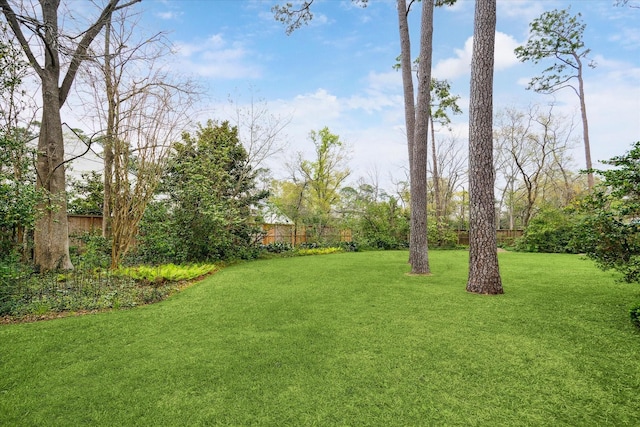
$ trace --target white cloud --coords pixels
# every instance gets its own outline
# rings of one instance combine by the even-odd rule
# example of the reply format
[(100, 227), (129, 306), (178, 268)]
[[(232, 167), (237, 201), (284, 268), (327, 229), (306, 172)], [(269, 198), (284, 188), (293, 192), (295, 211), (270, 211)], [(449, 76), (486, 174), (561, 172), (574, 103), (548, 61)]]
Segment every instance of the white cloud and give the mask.
[(159, 12), (155, 14), (155, 16), (162, 20), (173, 20), (178, 18), (184, 14), (182, 12), (172, 11), (167, 11), (165, 12)]
[(260, 66), (253, 62), (251, 52), (239, 41), (229, 43), (221, 33), (209, 36), (205, 41), (188, 43), (179, 42), (174, 45), (175, 52), (183, 58), (177, 66), (182, 71), (188, 71), (207, 78), (230, 79), (259, 78), (262, 73)]
[[(463, 49), (455, 49), (455, 57), (445, 59), (438, 62), (432, 71), (435, 78), (442, 79), (446, 79), (451, 80), (469, 73), (472, 56), (473, 44), (473, 37), (470, 37), (466, 40)], [(495, 70), (504, 70), (518, 63), (514, 53), (514, 49), (520, 44), (511, 36), (501, 32), (496, 32), (495, 47)]]
[(523, 21), (527, 23), (538, 17), (546, 10), (554, 6), (549, 2), (541, 2), (538, 0), (528, 1), (498, 0), (497, 5), (497, 11), (499, 18), (503, 15), (511, 21), (515, 18)]

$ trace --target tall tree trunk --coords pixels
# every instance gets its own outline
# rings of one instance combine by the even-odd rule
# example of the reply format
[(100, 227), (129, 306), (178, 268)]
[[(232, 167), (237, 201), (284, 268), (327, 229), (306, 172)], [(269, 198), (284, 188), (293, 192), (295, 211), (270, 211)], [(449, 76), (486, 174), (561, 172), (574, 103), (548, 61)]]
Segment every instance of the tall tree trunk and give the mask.
[(110, 47), (112, 26), (111, 25), (111, 16), (105, 24), (105, 39), (104, 68), (106, 96), (108, 105), (107, 116), (106, 134), (103, 143), (103, 150), (104, 172), (103, 180), (104, 184), (102, 224), (102, 236), (109, 239), (111, 236), (113, 201), (112, 187), (113, 183), (113, 169), (114, 159), (113, 142), (116, 135), (116, 99), (114, 79), (113, 78), (112, 59)]
[(437, 243), (442, 244), (442, 226), (443, 228), (442, 220), (444, 216), (444, 212), (440, 184), (440, 177), (438, 167), (437, 151), (435, 137), (435, 132), (432, 115), (431, 114), (429, 119), (430, 123), (431, 142), (432, 156), (432, 169), (433, 167), (432, 175), (434, 194), (434, 207), (437, 236)]
[[(405, 123), (409, 164), (409, 168), (410, 188), (414, 187), (411, 181), (413, 179), (414, 155), (415, 114), (415, 109), (413, 76), (411, 62), (411, 53), (409, 29), (407, 17), (409, 10), (407, 9), (406, 0), (398, 0), (397, 5), (400, 38), (401, 56), (400, 55), (403, 87), (405, 118)], [(413, 266), (416, 253), (414, 248), (410, 243), (409, 254), (409, 263)], [(411, 217), (410, 222), (411, 231), (410, 236), (413, 234), (414, 212), (411, 208), (410, 213)]]
[(64, 159), (64, 146), (59, 142), (63, 140), (61, 120), (59, 110), (57, 76), (45, 70), (45, 75), (42, 80), (43, 104), (42, 123), (38, 143), (36, 187), (46, 190), (45, 200), (38, 206), (39, 216), (36, 220), (34, 234), (34, 263), (42, 270), (73, 269), (69, 252), (65, 170), (63, 163)]
[(495, 174), (493, 162), (493, 104), (492, 100), (493, 88), (494, 52), (496, 21), (496, 0), (476, 0), (471, 79), (469, 118), (470, 127), (469, 148), (470, 240), (469, 276), (466, 290), (470, 292), (484, 294), (503, 294), (497, 256), (497, 242), (495, 224), (494, 187)]
[(578, 56), (574, 55), (577, 60), (579, 65), (578, 70), (578, 84), (580, 104), (581, 114), (583, 129), (583, 137), (586, 163), (588, 187), (591, 191), (594, 186), (594, 176), (592, 171), (591, 173), (592, 165), (588, 125), (586, 106), (585, 100), (583, 76), (582, 75), (582, 64)]
[[(42, 120), (38, 142), (38, 149), (36, 169), (37, 173), (36, 187), (46, 190), (45, 201), (38, 206), (40, 216), (36, 219), (34, 234), (34, 264), (42, 270), (73, 269), (69, 251), (65, 169), (64, 164), (64, 147), (60, 109), (62, 104), (59, 86), (60, 68), (58, 50), (46, 48), (44, 69), (40, 69), (43, 103)], [(48, 7), (42, 6), (43, 20), (45, 27), (45, 43), (49, 46), (57, 46), (58, 31), (57, 12), (57, 1)]]
[(415, 253), (412, 263), (412, 274), (430, 274), (428, 255), (427, 224), (427, 163), (429, 120), (430, 114), (430, 96), (432, 52), (433, 19), (434, 5), (433, 1), (422, 1), (421, 31), (420, 50), (418, 72), (418, 92), (416, 106), (416, 116), (413, 155), (413, 164), (411, 182), (411, 206), (412, 220), (410, 240), (410, 245)]

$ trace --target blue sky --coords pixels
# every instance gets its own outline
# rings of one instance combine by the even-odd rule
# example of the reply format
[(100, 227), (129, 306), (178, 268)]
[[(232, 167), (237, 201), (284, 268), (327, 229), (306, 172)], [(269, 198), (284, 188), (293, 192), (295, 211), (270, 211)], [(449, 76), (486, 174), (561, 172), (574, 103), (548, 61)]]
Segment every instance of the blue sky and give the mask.
[[(276, 176), (287, 176), (281, 165), (296, 152), (310, 153), (313, 147), (307, 137), (309, 131), (327, 126), (349, 146), (353, 180), (376, 172), (383, 183), (403, 178), (407, 155), (403, 127), (402, 90), (400, 74), (392, 69), (399, 52), (399, 44), (395, 0), (370, 0), (368, 7), (362, 8), (347, 0), (315, 0), (313, 22), (287, 36), (282, 25), (274, 20), (270, 8), (277, 2), (254, 0), (144, 0), (141, 5), (147, 31), (166, 30), (178, 53), (176, 64), (180, 71), (196, 77), (205, 86), (207, 95), (197, 119), (225, 119), (232, 115), (227, 101), (229, 95), (239, 105), (246, 104), (252, 95), (266, 102), (271, 113), (292, 119), (285, 131), (287, 144), (285, 155), (272, 159), (270, 165)], [(552, 98), (524, 90), (529, 78), (542, 70), (542, 66), (518, 63), (512, 49), (526, 41), (529, 22), (544, 11), (571, 6), (571, 13), (581, 13), (586, 26), (584, 41), (598, 67), (586, 71), (586, 98), (591, 130), (592, 158), (596, 161), (624, 153), (633, 141), (640, 140), (640, 8), (613, 7), (614, 0), (555, 1), (498, 0), (494, 109), (510, 106), (526, 107), (531, 102), (547, 105)], [(451, 82), (453, 92), (461, 96), (460, 105), (466, 114), (454, 117), (452, 134), (466, 144), (468, 132), (467, 115), (474, 1), (459, 0), (456, 6), (436, 10), (434, 38), (434, 76)], [(559, 111), (579, 118), (577, 96), (568, 89), (555, 95)], [(410, 18), (414, 51), (418, 50), (419, 5)], [(580, 132), (576, 131), (575, 168), (585, 167)], [(448, 131), (439, 136), (446, 139)]]

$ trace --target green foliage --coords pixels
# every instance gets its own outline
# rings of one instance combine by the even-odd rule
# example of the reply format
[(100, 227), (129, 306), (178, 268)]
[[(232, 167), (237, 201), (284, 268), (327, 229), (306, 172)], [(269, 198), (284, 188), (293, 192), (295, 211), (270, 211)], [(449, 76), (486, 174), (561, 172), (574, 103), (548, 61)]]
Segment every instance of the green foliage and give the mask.
[(81, 173), (81, 179), (76, 179), (72, 178), (68, 179), (70, 190), (68, 193), (68, 202), (67, 209), (70, 214), (81, 215), (102, 215), (104, 196), (104, 182), (101, 174), (95, 171)]
[(279, 254), (291, 252), (295, 249), (293, 247), (290, 243), (284, 242), (275, 242), (266, 245), (262, 245), (261, 248), (264, 251), (268, 253)]
[(427, 225), (428, 233), (428, 243), (431, 248), (451, 249), (456, 247), (458, 243), (458, 235), (456, 231), (451, 228), (448, 223), (436, 223), (436, 221), (429, 221)]
[[(10, 271), (4, 271), (0, 264), (0, 315), (18, 318), (25, 316), (50, 316), (52, 313), (129, 308), (162, 300), (178, 290), (177, 283), (197, 279), (210, 274), (218, 270), (218, 266), (210, 264), (180, 266), (170, 264), (158, 266), (140, 266), (133, 268), (123, 268), (113, 271), (109, 271), (99, 268), (81, 268), (61, 274), (54, 273), (36, 274), (26, 268), (18, 269), (13, 266)], [(98, 240), (94, 237), (89, 242)]]
[(350, 173), (349, 169), (345, 166), (346, 156), (343, 143), (336, 134), (331, 133), (327, 126), (318, 131), (311, 131), (309, 136), (315, 147), (315, 160), (305, 160), (300, 158), (299, 168), (306, 184), (306, 193), (304, 197), (307, 207), (308, 217), (304, 219), (306, 224), (314, 226), (316, 238), (322, 239), (322, 233), (325, 228), (333, 223), (333, 210), (340, 200), (339, 190)]
[(211, 264), (177, 265), (173, 264), (163, 264), (165, 265), (152, 266), (122, 267), (112, 273), (116, 275), (129, 277), (135, 280), (150, 283), (176, 282), (180, 281), (191, 280), (205, 276), (218, 270), (218, 266)]
[(5, 257), (19, 245), (19, 236), (27, 230), (32, 229), (37, 217), (36, 205), (42, 198), (42, 193), (35, 188), (35, 174), (32, 165), (34, 151), (25, 144), (34, 136), (23, 128), (4, 128), (0, 129), (0, 256)]
[(582, 202), (579, 209), (586, 214), (579, 228), (581, 249), (603, 269), (613, 269), (621, 273), (626, 282), (640, 282), (640, 141), (634, 144), (632, 149), (624, 155), (615, 157), (602, 163), (612, 165), (611, 169), (593, 171), (603, 178), (602, 183), (587, 197)]
[(200, 262), (210, 260), (247, 259), (255, 258), (259, 253), (259, 219), (255, 208), (269, 193), (257, 189), (257, 173), (249, 163), (247, 152), (238, 140), (238, 130), (227, 122), (218, 123), (210, 120), (205, 126), (200, 125), (195, 135), (185, 133), (180, 143), (174, 145), (175, 150), (170, 156), (168, 169), (162, 180), (161, 189), (169, 198), (157, 201), (145, 216), (141, 228), (140, 248), (137, 253), (140, 259), (150, 262), (167, 261), (182, 262)]
[(10, 258), (17, 252), (25, 249), (24, 244), (27, 231), (33, 228), (37, 215), (36, 207), (41, 198), (42, 194), (35, 189), (35, 176), (33, 162), (35, 151), (26, 144), (36, 136), (28, 129), (29, 123), (22, 115), (25, 111), (32, 111), (34, 107), (22, 86), (22, 82), (28, 73), (28, 63), (20, 47), (9, 35), (10, 31), (6, 23), (0, 23), (0, 259)]
[(529, 84), (528, 89), (533, 89), (538, 92), (547, 93), (552, 93), (560, 89), (571, 86), (570, 80), (577, 76), (582, 67), (581, 60), (589, 54), (590, 50), (584, 48), (584, 43), (582, 39), (584, 31), (586, 25), (581, 20), (581, 13), (571, 17), (569, 9), (544, 12), (530, 24), (530, 37), (526, 44), (515, 49), (516, 57), (522, 61), (530, 61), (536, 64), (545, 59), (549, 58), (556, 61), (543, 71), (541, 76), (534, 77)]
[(111, 263), (111, 251), (112, 249), (110, 240), (103, 237), (99, 234), (86, 232), (72, 237), (81, 244), (77, 247), (72, 248), (71, 254), (73, 265), (81, 269), (105, 269), (109, 267)]
[(124, 263), (134, 265), (147, 263), (145, 264), (157, 265), (171, 262), (175, 260), (175, 232), (172, 226), (171, 216), (169, 212), (169, 204), (163, 201), (156, 201), (148, 204), (139, 226), (139, 233), (136, 246), (127, 255)]
[(579, 247), (575, 247), (578, 239), (576, 226), (579, 224), (580, 218), (574, 211), (568, 208), (564, 209), (552, 208), (543, 208), (531, 219), (522, 237), (516, 241), (516, 249), (520, 251), (533, 252), (556, 253), (574, 253), (579, 252)]
[(297, 249), (297, 254), (301, 256), (314, 255), (324, 255), (344, 252), (344, 249), (339, 247), (326, 247), (322, 248)]
[(407, 248), (409, 232), (409, 211), (400, 205), (399, 200), (393, 196), (383, 195), (377, 198), (369, 185), (361, 185), (357, 188), (345, 193), (345, 200), (348, 195), (349, 207), (344, 209), (348, 214), (346, 225), (350, 227), (352, 231), (353, 239), (361, 245), (369, 248), (386, 250)]

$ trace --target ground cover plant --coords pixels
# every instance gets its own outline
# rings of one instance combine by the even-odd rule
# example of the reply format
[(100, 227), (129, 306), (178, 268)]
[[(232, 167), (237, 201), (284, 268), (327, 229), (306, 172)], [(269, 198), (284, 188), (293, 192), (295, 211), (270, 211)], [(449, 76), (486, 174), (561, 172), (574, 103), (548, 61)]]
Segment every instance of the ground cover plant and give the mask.
[(129, 308), (160, 301), (184, 287), (188, 282), (215, 272), (219, 267), (213, 264), (177, 265), (167, 264), (156, 266), (123, 267), (116, 270), (107, 270), (100, 268), (82, 269), (61, 273), (54, 272), (37, 274), (31, 269), (18, 269), (13, 266), (2, 271), (0, 278), (0, 322), (10, 322), (46, 318), (97, 310)]
[(432, 277), (408, 276), (407, 251), (342, 253), (323, 256), (277, 258), (233, 265), (162, 302), (130, 310), (32, 323), (0, 326), (0, 425), (22, 426), (115, 425), (275, 425), (279, 426), (338, 425), (404, 426), (411, 425), (640, 425), (640, 334), (629, 320), (629, 304), (640, 299), (639, 287), (618, 282), (611, 273), (598, 270), (591, 261), (570, 254), (499, 253), (505, 294), (500, 296), (482, 296), (465, 293), (468, 253), (464, 251), (430, 251)]

